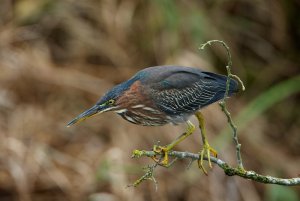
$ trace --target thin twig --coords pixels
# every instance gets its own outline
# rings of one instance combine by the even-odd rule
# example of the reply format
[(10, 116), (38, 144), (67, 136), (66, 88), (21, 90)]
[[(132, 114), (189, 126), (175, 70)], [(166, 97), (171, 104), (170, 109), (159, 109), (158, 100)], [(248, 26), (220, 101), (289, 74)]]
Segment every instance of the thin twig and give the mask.
[[(274, 177), (266, 175), (262, 175), (255, 172), (256, 171), (251, 171), (241, 170), (239, 167), (235, 168), (228, 165), (227, 163), (220, 159), (219, 159), (212, 156), (210, 158), (212, 163), (214, 163), (224, 170), (224, 173), (229, 176), (235, 176), (235, 175), (261, 183), (272, 184), (282, 185), (287, 186), (293, 186), (300, 185), (300, 178), (291, 178), (287, 179)], [(169, 157), (174, 157), (180, 159), (185, 159), (198, 160), (200, 159), (200, 155), (198, 154), (187, 152), (172, 151), (168, 152)], [(141, 151), (135, 150), (133, 154), (133, 157), (137, 157), (138, 158), (144, 156), (148, 157), (152, 157), (157, 155), (158, 154), (153, 151), (144, 151), (146, 150)], [(204, 157), (204, 160), (207, 160), (207, 157)]]
[(155, 178), (154, 175), (154, 171), (155, 169), (158, 165), (158, 163), (154, 163), (156, 164), (149, 165), (143, 169), (145, 169), (145, 174), (135, 181), (133, 184), (127, 186), (130, 187), (136, 187), (144, 181), (146, 180), (150, 180), (154, 182), (156, 191), (157, 191), (158, 187), (158, 183)]
[(229, 124), (232, 130), (232, 133), (233, 139), (236, 145), (236, 154), (238, 166), (241, 170), (244, 170), (241, 153), (241, 145), (238, 140), (237, 131), (237, 127), (234, 123), (232, 119), (231, 115), (227, 108), (226, 99), (228, 96), (231, 78), (237, 79), (238, 81), (241, 85), (243, 90), (245, 90), (244, 84), (238, 76), (231, 73), (232, 63), (232, 59), (231, 54), (229, 48), (225, 42), (218, 40), (211, 40), (201, 45), (199, 48), (203, 50), (207, 45), (211, 45), (213, 43), (221, 43), (224, 47), (225, 48), (227, 53), (228, 63), (226, 67), (227, 73), (226, 89), (225, 92), (224, 97), (220, 102), (219, 104), (222, 110), (226, 116)]

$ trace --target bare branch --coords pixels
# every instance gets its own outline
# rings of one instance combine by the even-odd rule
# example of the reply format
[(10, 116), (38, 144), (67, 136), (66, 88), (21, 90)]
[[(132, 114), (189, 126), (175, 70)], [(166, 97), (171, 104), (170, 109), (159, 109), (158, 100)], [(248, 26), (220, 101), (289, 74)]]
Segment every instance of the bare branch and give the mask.
[[(229, 166), (227, 163), (220, 159), (211, 156), (210, 158), (212, 163), (214, 163), (224, 170), (224, 173), (229, 176), (235, 176), (235, 175), (261, 183), (272, 184), (282, 185), (287, 186), (293, 186), (300, 185), (300, 178), (289, 178), (289, 179), (273, 177), (272, 176), (264, 175), (259, 174), (254, 171), (247, 171), (238, 167), (236, 168)], [(171, 157), (174, 157), (180, 159), (185, 159), (198, 160), (200, 159), (200, 155), (198, 154), (187, 152), (171, 151), (167, 154)], [(149, 157), (153, 157), (157, 155), (158, 154), (153, 151), (149, 151), (141, 150), (143, 151), (135, 150), (133, 153), (132, 157), (135, 158), (143, 157), (144, 156)], [(207, 160), (206, 156), (203, 160)]]

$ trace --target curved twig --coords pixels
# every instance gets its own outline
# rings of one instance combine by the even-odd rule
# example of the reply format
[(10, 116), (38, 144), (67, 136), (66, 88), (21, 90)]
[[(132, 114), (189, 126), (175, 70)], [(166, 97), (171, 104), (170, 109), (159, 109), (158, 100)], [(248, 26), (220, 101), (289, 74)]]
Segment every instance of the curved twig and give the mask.
[(242, 161), (241, 150), (241, 144), (239, 143), (237, 131), (237, 127), (234, 123), (232, 119), (231, 115), (227, 108), (227, 105), (226, 100), (228, 96), (230, 84), (230, 79), (233, 78), (237, 80), (240, 84), (242, 87), (243, 92), (245, 89), (245, 87), (243, 83), (239, 77), (238, 76), (231, 73), (232, 63), (232, 57), (228, 45), (224, 42), (220, 40), (210, 40), (200, 46), (200, 49), (203, 50), (207, 45), (211, 45), (213, 43), (220, 43), (226, 50), (228, 62), (226, 67), (227, 73), (226, 89), (225, 92), (224, 97), (219, 103), (221, 109), (226, 116), (227, 118), (228, 124), (230, 125), (232, 132), (232, 137), (235, 143), (236, 147), (236, 154), (238, 166), (238, 168), (243, 169), (244, 169)]

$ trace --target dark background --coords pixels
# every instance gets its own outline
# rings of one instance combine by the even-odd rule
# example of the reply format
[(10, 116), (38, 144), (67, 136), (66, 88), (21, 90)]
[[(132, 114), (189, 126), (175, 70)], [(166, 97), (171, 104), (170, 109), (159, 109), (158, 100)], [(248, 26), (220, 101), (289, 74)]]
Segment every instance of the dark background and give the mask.
[[(0, 200), (102, 200), (106, 201), (129, 200), (135, 201), (150, 200), (194, 201), (198, 200), (259, 201), (296, 201), (300, 199), (299, 187), (284, 187), (260, 184), (237, 177), (227, 177), (218, 167), (214, 167), (206, 177), (194, 163), (187, 171), (188, 161), (184, 159), (168, 169), (158, 168), (155, 175), (158, 182), (158, 191), (152, 181), (143, 182), (138, 188), (125, 188), (143, 174), (142, 167), (153, 162), (149, 159), (130, 159), (133, 149), (150, 149), (158, 141), (166, 145), (185, 129), (185, 126), (143, 127), (130, 124), (111, 112), (66, 129), (66, 123), (84, 110), (93, 105), (102, 94), (112, 86), (129, 78), (137, 71), (149, 66), (172, 64), (191, 66), (225, 74), (226, 52), (220, 45), (214, 45), (202, 51), (198, 50), (199, 45), (211, 39), (223, 40), (230, 46), (233, 59), (233, 73), (239, 75), (246, 85), (246, 90), (229, 100), (229, 108), (238, 125), (245, 168), (264, 174), (287, 178), (300, 176), (300, 110), (299, 105), (300, 77), (300, 0), (267, 0), (263, 1), (243, 0), (205, 0), (201, 1), (141, 0), (91, 0), (87, 1), (65, 0), (1, 0), (0, 11)], [(206, 119), (209, 139), (212, 146), (218, 150), (220, 158), (236, 165), (234, 148), (225, 118), (218, 105), (214, 104), (203, 110)], [(198, 152), (201, 148), (200, 136), (198, 131), (178, 146), (175, 150)]]

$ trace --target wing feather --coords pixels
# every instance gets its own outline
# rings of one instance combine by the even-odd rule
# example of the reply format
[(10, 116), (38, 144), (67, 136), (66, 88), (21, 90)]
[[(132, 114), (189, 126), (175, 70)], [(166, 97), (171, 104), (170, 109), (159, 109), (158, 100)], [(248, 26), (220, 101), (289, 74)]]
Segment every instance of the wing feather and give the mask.
[(217, 86), (216, 86), (211, 82), (206, 82), (202, 80), (198, 80), (200, 81), (196, 82), (191, 86), (184, 89), (169, 89), (160, 91), (156, 91), (155, 101), (158, 107), (162, 109), (167, 113), (171, 115), (177, 115), (183, 113), (190, 113), (195, 111), (211, 103), (214, 98), (219, 91)]
[[(225, 92), (227, 76), (202, 71), (194, 68), (170, 66), (171, 67), (161, 67), (149, 69), (143, 72), (148, 74), (144, 78), (142, 82), (147, 87), (155, 104), (163, 111), (169, 115), (180, 115), (183, 113), (192, 113), (202, 108), (223, 98)], [(237, 85), (232, 79), (232, 91), (234, 92)]]

